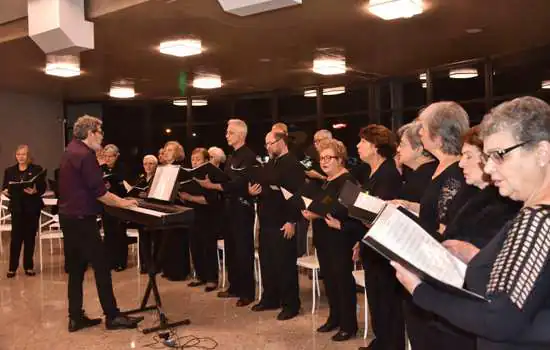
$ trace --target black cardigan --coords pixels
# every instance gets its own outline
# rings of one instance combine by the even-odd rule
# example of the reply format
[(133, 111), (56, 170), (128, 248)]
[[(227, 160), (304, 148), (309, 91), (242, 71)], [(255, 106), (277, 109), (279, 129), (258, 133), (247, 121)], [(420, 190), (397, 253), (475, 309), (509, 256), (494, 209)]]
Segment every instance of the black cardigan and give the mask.
[[(15, 197), (8, 194), (10, 198), (9, 208), (11, 212), (27, 212), (32, 213), (39, 212), (43, 207), (42, 195), (45, 193), (47, 187), (45, 180), (46, 176), (41, 176), (36, 183), (37, 193), (31, 195), (24, 193), (22, 197)], [(44, 169), (39, 165), (30, 163), (28, 166), (27, 170), (23, 172), (20, 171), (17, 164), (5, 169), (2, 190), (7, 188), (10, 181), (16, 182), (29, 180), (40, 173)]]

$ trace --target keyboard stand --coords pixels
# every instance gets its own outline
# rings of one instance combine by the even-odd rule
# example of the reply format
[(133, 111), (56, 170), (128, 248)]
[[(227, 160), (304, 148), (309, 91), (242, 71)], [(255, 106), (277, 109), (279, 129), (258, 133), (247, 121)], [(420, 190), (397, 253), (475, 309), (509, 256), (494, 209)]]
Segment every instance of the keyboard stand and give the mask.
[[(151, 249), (151, 255), (148, 262), (148, 283), (141, 304), (139, 308), (123, 312), (124, 315), (128, 315), (152, 310), (157, 310), (160, 324), (154, 327), (142, 329), (143, 334), (147, 334), (184, 325), (189, 325), (191, 322), (188, 318), (180, 321), (169, 322), (163, 309), (161, 299), (156, 280), (156, 275), (157, 275), (153, 253), (153, 249)], [(147, 306), (151, 293), (153, 291), (154, 305)], [(161, 245), (166, 243), (163, 242)]]

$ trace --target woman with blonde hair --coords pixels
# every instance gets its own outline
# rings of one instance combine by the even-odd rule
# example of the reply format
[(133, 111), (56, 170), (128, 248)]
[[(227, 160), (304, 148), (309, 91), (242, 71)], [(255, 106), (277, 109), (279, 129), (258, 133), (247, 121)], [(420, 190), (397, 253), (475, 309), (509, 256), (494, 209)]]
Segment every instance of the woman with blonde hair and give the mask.
[[(15, 154), (16, 165), (10, 167), (5, 170), (2, 189), (3, 193), (10, 197), (9, 210), (11, 211), (12, 227), (10, 247), (9, 268), (6, 277), (11, 278), (15, 277), (18, 268), (20, 255), (22, 246), (24, 249), (23, 265), (26, 276), (35, 276), (33, 257), (35, 246), (35, 239), (39, 223), (40, 214), (43, 204), (41, 196), (43, 195), (46, 189), (45, 174), (42, 167), (33, 163), (28, 145), (21, 145), (17, 147)], [(31, 187), (17, 188), (9, 184), (15, 182), (28, 181), (36, 177), (38, 176)]]

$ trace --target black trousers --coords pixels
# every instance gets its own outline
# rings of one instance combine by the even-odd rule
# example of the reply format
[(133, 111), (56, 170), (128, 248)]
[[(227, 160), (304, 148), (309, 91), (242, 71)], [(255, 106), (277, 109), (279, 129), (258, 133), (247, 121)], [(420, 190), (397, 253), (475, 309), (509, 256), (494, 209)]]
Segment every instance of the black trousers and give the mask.
[(252, 205), (248, 205), (236, 200), (230, 200), (226, 202), (226, 212), (228, 223), (228, 230), (224, 239), (229, 285), (230, 283), (229, 291), (235, 294), (240, 298), (255, 300), (254, 260), (254, 237), (253, 233), (254, 223), (254, 210)]
[(367, 248), (363, 254), (363, 262), (365, 273), (365, 282), (371, 319), (372, 328), (376, 337), (375, 349), (386, 350), (405, 350), (405, 325), (402, 306), (404, 296), (405, 296), (403, 288), (395, 276), (395, 271), (387, 261), (379, 256), (373, 257), (366, 254), (378, 254)]
[(189, 238), (192, 258), (198, 280), (208, 282), (217, 283), (218, 279), (217, 250), (217, 232), (211, 223), (204, 219), (198, 219), (191, 229)]
[(104, 234), (104, 240), (109, 258), (109, 263), (111, 268), (121, 267), (126, 268), (127, 267), (128, 253), (128, 241), (125, 224), (117, 218), (105, 213), (104, 212), (102, 219)]
[[(410, 341), (412, 350), (430, 350), (434, 349), (457, 350), (476, 350), (476, 338), (475, 336), (462, 331), (442, 320), (433, 314), (416, 306), (409, 295), (404, 300), (403, 306), (408, 337)], [(444, 328), (449, 326), (449, 330)]]
[(292, 311), (298, 311), (300, 307), (298, 276), (298, 272), (296, 263), (297, 257), (297, 253), (296, 234), (290, 239), (284, 238), (283, 233), (279, 227), (274, 228), (264, 227), (260, 223), (259, 250), (260, 264), (262, 276), (263, 293), (261, 297), (261, 303), (265, 305), (281, 307), (285, 310)]
[(335, 324), (339, 326), (342, 331), (353, 333), (358, 330), (356, 310), (357, 304), (355, 281), (352, 274), (353, 269), (352, 252), (353, 243), (350, 237), (339, 232), (328, 228), (323, 224), (324, 227), (320, 228), (316, 227), (314, 234), (314, 244), (316, 248), (321, 271), (323, 271), (323, 281), (329, 304), (329, 312), (328, 323)]
[(13, 211), (11, 214), (12, 226), (10, 246), (9, 271), (16, 271), (19, 265), (19, 260), (22, 246), (23, 248), (23, 266), (25, 270), (34, 270), (34, 264), (33, 257), (35, 249), (35, 243), (40, 217), (40, 210), (36, 211)]
[(79, 218), (60, 215), (60, 224), (64, 237), (64, 248), (69, 272), (68, 283), (69, 317), (73, 319), (77, 319), (82, 316), (83, 298), (83, 283), (84, 277), (88, 264), (91, 264), (95, 274), (96, 286), (99, 298), (103, 311), (107, 318), (113, 318), (117, 316), (119, 312), (117, 307), (112, 285), (111, 273), (104, 243), (102, 242), (99, 229), (97, 225), (95, 216), (81, 217)]
[[(147, 271), (149, 267), (154, 266), (156, 270), (160, 267), (159, 256), (160, 250), (162, 243), (162, 239), (163, 231), (155, 231), (147, 230), (143, 228), (138, 228), (140, 247), (139, 246), (140, 263), (140, 270)], [(153, 262), (149, 261), (153, 258)]]
[(306, 219), (302, 218), (297, 221), (295, 228), (296, 230), (295, 234), (297, 246), (297, 256), (300, 257), (306, 254), (307, 252), (308, 239), (307, 234), (309, 223)]
[(190, 273), (190, 260), (189, 237), (189, 232), (187, 228), (180, 228), (176, 229), (164, 230), (160, 254), (161, 267), (163, 272), (164, 277), (174, 281), (181, 281), (187, 279)]

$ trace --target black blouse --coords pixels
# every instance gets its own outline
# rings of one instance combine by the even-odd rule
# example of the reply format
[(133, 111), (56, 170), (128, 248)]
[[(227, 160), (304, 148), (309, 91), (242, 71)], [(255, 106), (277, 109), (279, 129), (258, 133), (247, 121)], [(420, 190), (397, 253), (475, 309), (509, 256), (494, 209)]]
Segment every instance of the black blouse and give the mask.
[[(364, 186), (364, 189), (368, 191), (369, 195), (377, 197), (386, 200), (390, 200), (400, 198), (402, 186), (402, 178), (397, 168), (393, 159), (386, 159), (374, 173), (372, 173), (368, 181)], [(368, 266), (374, 263), (380, 263), (387, 264), (387, 260), (371, 248), (363, 244), (361, 246), (361, 255), (365, 266)], [(358, 239), (361, 239), (366, 230), (366, 229), (357, 232), (361, 235)]]
[(499, 195), (497, 187), (492, 186), (488, 186), (482, 190), (478, 189), (474, 195), (470, 197), (466, 203), (459, 211), (452, 221), (447, 227), (443, 235), (444, 240), (460, 240), (469, 242), (481, 249), (488, 244), (509, 220), (516, 216), (521, 206), (521, 204)]
[(415, 290), (413, 296), (414, 302), (426, 310), (436, 313), (458, 327), (478, 336), (477, 350), (541, 350), (550, 348), (550, 318), (538, 317), (550, 313), (550, 266), (548, 262), (550, 257), (550, 205), (533, 208), (523, 208), (512, 222), (508, 223), (489, 244), (478, 253), (470, 262), (466, 273), (466, 285), (468, 289), (486, 297), (490, 302), (485, 302), (466, 298), (437, 289), (425, 283), (421, 283)]
[(431, 181), (420, 201), (420, 206), (419, 221), (425, 230), (435, 235), (439, 228), (439, 224), (448, 225), (454, 217), (456, 210), (450, 210), (454, 208), (458, 209), (462, 206), (469, 196), (458, 194), (467, 187), (462, 171), (459, 167), (457, 161), (442, 171), (438, 176)]
[(405, 171), (404, 168), (403, 177), (404, 181), (402, 186), (401, 199), (416, 203), (419, 203), (429, 185), (432, 180), (432, 177), (438, 165), (438, 161), (431, 161), (420, 166), (415, 170), (411, 170)]
[[(338, 202), (333, 207), (330, 214), (341, 222), (341, 230), (339, 231), (328, 226), (323, 218), (317, 219), (312, 222), (315, 241), (315, 236), (323, 236), (332, 235), (335, 239), (338, 237), (343, 237), (351, 242), (357, 237), (357, 230), (361, 230), (364, 227), (359, 221), (348, 216), (348, 209)], [(350, 173), (347, 172), (332, 180), (324, 182), (322, 189), (325, 194), (337, 200), (338, 196), (346, 181), (357, 182)], [(340, 234), (340, 231), (345, 234)]]
[[(40, 211), (43, 206), (43, 202), (41, 196), (45, 193), (46, 189), (45, 176), (42, 176), (37, 179), (36, 185), (37, 193), (30, 195), (25, 193), (21, 196), (14, 196), (10, 193), (7, 194), (10, 196), (9, 209), (13, 212), (33, 212)], [(19, 165), (15, 165), (5, 169), (2, 190), (8, 189), (9, 182), (13, 182), (28, 181), (44, 170), (40, 165), (33, 164), (29, 164), (25, 171), (19, 171)]]

